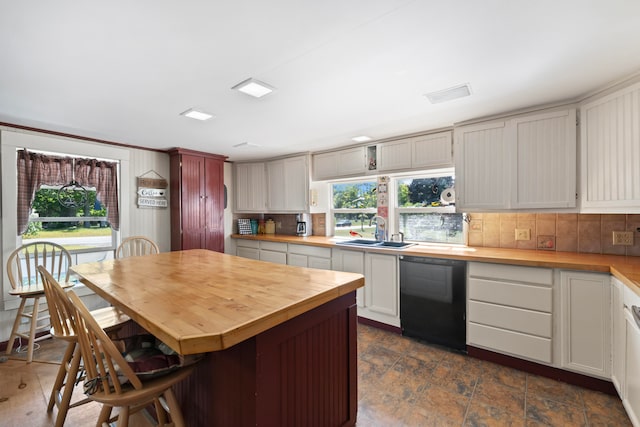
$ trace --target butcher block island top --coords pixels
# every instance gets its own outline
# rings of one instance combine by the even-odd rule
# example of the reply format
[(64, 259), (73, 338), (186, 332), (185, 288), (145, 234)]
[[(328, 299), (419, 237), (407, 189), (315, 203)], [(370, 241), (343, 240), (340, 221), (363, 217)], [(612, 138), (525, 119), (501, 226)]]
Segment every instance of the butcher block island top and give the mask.
[(114, 305), (120, 308), (141, 326), (163, 341), (177, 352), (184, 355), (224, 350), (365, 285), (361, 274), (303, 268), (257, 261), (201, 249), (194, 249), (76, 265), (72, 269), (86, 286)]

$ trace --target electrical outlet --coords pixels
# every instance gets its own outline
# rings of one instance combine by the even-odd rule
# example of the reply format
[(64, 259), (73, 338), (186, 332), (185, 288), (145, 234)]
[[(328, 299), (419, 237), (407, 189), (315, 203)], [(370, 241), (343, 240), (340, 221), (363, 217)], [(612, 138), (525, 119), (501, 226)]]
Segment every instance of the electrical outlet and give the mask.
[(515, 240), (530, 240), (530, 229), (515, 229)]
[(632, 246), (633, 244), (633, 232), (619, 231), (614, 231), (612, 232), (613, 238), (613, 245), (621, 245)]

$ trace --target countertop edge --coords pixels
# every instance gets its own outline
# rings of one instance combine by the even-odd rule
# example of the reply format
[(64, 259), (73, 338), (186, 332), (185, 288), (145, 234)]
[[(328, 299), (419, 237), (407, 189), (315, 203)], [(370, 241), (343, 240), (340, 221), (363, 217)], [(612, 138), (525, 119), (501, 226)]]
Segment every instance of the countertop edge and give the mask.
[(273, 234), (265, 235), (248, 235), (232, 234), (230, 238), (237, 239), (276, 242), (352, 250), (400, 255), (429, 256), (451, 259), (525, 266), (578, 270), (612, 274), (640, 295), (640, 257), (552, 251), (494, 248), (462, 247), (438, 245), (418, 245), (403, 249), (383, 249), (340, 246), (332, 237), (318, 236), (303, 237)]

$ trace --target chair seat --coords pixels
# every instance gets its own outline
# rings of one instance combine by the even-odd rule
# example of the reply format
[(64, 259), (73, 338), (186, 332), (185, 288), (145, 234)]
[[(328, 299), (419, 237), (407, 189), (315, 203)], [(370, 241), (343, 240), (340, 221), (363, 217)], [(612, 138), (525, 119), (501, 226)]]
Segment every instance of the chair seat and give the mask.
[(114, 407), (123, 406), (140, 405), (151, 401), (165, 390), (189, 376), (194, 370), (196, 365), (189, 365), (178, 369), (167, 374), (144, 382), (144, 387), (141, 389), (136, 389), (128, 384), (123, 386), (123, 394), (113, 393), (107, 393), (103, 391), (99, 391), (89, 396), (94, 401)]
[[(14, 296), (18, 296), (22, 298), (30, 298), (38, 296), (45, 296), (45, 291), (43, 286), (41, 283), (24, 286), (20, 288), (10, 290), (9, 294)], [(75, 284), (71, 283), (65, 283), (60, 285), (65, 289), (72, 287)]]

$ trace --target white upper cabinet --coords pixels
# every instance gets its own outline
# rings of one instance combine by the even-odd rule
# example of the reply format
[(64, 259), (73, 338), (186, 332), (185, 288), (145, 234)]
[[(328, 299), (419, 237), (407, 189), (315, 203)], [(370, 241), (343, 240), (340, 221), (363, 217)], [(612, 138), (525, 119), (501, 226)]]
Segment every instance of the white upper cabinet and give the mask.
[(577, 161), (576, 142), (576, 110), (572, 109), (513, 119), (510, 124), (510, 129), (514, 134), (510, 139), (515, 142), (515, 165), (512, 169), (511, 207), (520, 209), (527, 208), (568, 208), (576, 206), (576, 165)]
[(456, 207), (460, 212), (464, 209), (503, 209), (508, 207), (507, 182), (509, 176), (508, 147), (505, 141), (505, 121), (459, 127), (455, 131), (455, 151), (456, 191)]
[(517, 117), (506, 121), (489, 122), (460, 127), (455, 130), (456, 202), (458, 210), (486, 210), (548, 208), (565, 208), (576, 207), (576, 109), (570, 109)]
[(265, 171), (265, 162), (260, 162), (256, 163), (234, 163), (235, 181), (235, 212), (263, 212), (266, 207), (266, 203), (265, 192), (266, 188)]
[(336, 178), (352, 176), (364, 175), (367, 171), (366, 147), (361, 146), (347, 149), (313, 155), (313, 179), (319, 181)]
[(640, 212), (640, 82), (596, 100), (584, 104), (581, 109), (581, 210), (588, 212)]
[(307, 212), (309, 208), (309, 187), (308, 156), (298, 156), (294, 157), (270, 161), (266, 163), (268, 201), (267, 208), (269, 212)]
[(448, 131), (439, 133), (409, 138), (378, 144), (378, 171), (382, 172), (399, 170), (416, 169), (425, 169), (443, 167), (450, 167), (453, 165), (452, 146), (452, 133)]

